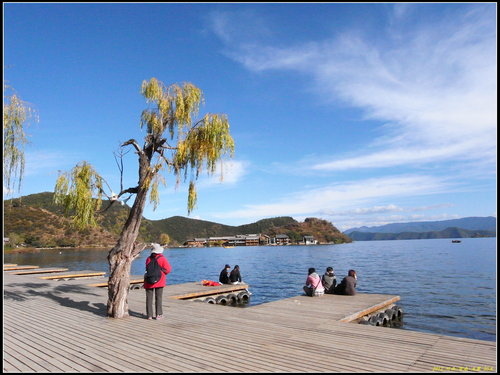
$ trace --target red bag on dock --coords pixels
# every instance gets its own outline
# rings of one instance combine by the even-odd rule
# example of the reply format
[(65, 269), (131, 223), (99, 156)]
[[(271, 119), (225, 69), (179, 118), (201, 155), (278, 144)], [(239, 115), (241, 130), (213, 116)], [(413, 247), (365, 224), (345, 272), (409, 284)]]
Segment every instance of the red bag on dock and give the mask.
[(220, 283), (215, 281), (207, 280), (202, 280), (201, 283), (204, 286), (218, 286), (222, 284)]

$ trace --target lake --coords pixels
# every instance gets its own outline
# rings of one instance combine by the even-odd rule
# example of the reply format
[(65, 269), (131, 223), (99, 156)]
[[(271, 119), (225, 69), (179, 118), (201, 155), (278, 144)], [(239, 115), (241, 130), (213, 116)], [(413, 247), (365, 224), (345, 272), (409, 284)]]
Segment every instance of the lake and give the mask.
[[(377, 241), (362, 241), (338, 245), (284, 246), (167, 249), (164, 254), (174, 268), (167, 278), (169, 284), (200, 281), (205, 279), (218, 281), (219, 274), (225, 264), (239, 265), (243, 281), (249, 284), (252, 294), (249, 306), (268, 302), (303, 294), (302, 290), (309, 267), (314, 267), (322, 275), (328, 266), (333, 266), (339, 283), (350, 269), (356, 269), (358, 277), (358, 292), (398, 295), (402, 298), (397, 304), (404, 309), (403, 329), (492, 341), (496, 341), (496, 238), (465, 238), (459, 243), (452, 243), (450, 239)], [(21, 253), (4, 254), (4, 263), (13, 263), (46, 267), (66, 267), (72, 271), (83, 270), (108, 271), (107, 251), (88, 249), (71, 250), (67, 249), (52, 249)], [(150, 253), (147, 249), (132, 265), (132, 275), (143, 275), (145, 260)]]

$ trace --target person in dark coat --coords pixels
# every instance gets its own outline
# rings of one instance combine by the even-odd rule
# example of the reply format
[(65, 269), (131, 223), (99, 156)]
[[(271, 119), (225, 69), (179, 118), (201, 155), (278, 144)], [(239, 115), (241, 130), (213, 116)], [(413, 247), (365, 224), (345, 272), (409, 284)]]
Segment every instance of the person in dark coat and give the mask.
[(327, 267), (325, 273), (322, 277), (322, 281), (324, 289), (326, 294), (334, 294), (334, 288), (336, 287), (337, 279), (336, 281), (336, 276), (332, 267)]
[(237, 284), (242, 282), (241, 276), (238, 265), (235, 265), (233, 269), (230, 273), (229, 279), (231, 284)]
[[(155, 257), (162, 270), (162, 274), (160, 280), (153, 284), (146, 283), (145, 281), (143, 286), (146, 292), (146, 314), (148, 320), (152, 320), (154, 315), (157, 320), (161, 319), (163, 318), (162, 303), (162, 299), (163, 289), (166, 285), (166, 275), (171, 272), (172, 268), (167, 259), (163, 254), (164, 248), (157, 243), (153, 243), (152, 246), (151, 256), (146, 259), (146, 266), (152, 261), (151, 257)], [(155, 314), (153, 314), (153, 296), (155, 301)]]
[(220, 273), (219, 280), (220, 283), (225, 284), (230, 284), (229, 274), (230, 270), (230, 265), (226, 264), (224, 268)]
[(349, 295), (355, 295), (356, 293), (356, 289), (355, 291), (357, 279), (356, 271), (354, 270), (350, 270), (349, 269), (348, 274), (334, 290), (334, 294)]

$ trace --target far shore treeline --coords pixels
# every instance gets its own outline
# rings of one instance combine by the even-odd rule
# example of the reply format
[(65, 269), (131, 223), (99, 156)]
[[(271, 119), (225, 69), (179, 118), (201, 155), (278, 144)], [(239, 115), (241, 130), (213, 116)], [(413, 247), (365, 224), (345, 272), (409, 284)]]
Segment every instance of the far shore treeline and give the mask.
[[(126, 205), (114, 205), (108, 210), (99, 216), (98, 225), (93, 228), (82, 230), (73, 229), (69, 217), (65, 216), (63, 208), (53, 203), (53, 192), (44, 192), (4, 201), (4, 236), (9, 238), (9, 248), (21, 244), (31, 247), (108, 247), (114, 245), (126, 219), (130, 208)], [(320, 243), (347, 243), (352, 241), (350, 237), (342, 233), (330, 222), (322, 219), (310, 218), (301, 223), (290, 217), (279, 217), (261, 220), (254, 223), (238, 226), (230, 226), (207, 221), (176, 216), (160, 220), (150, 220), (143, 218), (140, 229), (139, 241), (150, 242), (161, 242), (160, 238), (169, 238), (169, 246), (179, 246), (184, 244), (186, 240), (198, 237), (211, 237), (261, 233), (272, 236), (279, 234), (287, 234), (293, 244), (303, 240), (303, 236), (312, 236)]]
[[(496, 217), (473, 217), (453, 220), (419, 223), (394, 224), (369, 228), (354, 228), (341, 233), (330, 221), (314, 218), (308, 218), (303, 222), (299, 222), (290, 217), (278, 217), (265, 219), (249, 224), (238, 226), (229, 226), (213, 222), (176, 216), (159, 220), (142, 219), (138, 241), (157, 242), (174, 247), (183, 245), (189, 239), (204, 237), (232, 236), (242, 234), (264, 234), (272, 237), (281, 234), (287, 234), (292, 244), (302, 242), (304, 236), (312, 236), (321, 244), (337, 244), (355, 241), (393, 240), (452, 238), (496, 237)], [(44, 192), (4, 201), (4, 237), (10, 240), (3, 245), (6, 250), (18, 246), (40, 248), (67, 247), (98, 247), (111, 248), (115, 243), (131, 208), (126, 205), (114, 205), (99, 217), (99, 224), (93, 228), (78, 231), (72, 227), (70, 218), (64, 214), (64, 208), (53, 203), (53, 192)]]

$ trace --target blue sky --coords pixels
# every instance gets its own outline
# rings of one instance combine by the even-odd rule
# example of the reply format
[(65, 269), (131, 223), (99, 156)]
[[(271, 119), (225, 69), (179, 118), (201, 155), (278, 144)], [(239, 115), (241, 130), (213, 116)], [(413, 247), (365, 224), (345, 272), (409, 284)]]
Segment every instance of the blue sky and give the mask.
[[(110, 3), (106, 4), (4, 3), (4, 80), (38, 111), (39, 119), (27, 128), (31, 142), (25, 147), (26, 169), (20, 196), (53, 190), (59, 170), (67, 171), (83, 159), (92, 164), (116, 192), (119, 188), (119, 173), (113, 155), (120, 143), (132, 138), (142, 141), (144, 134), (139, 125), (140, 113), (147, 106), (139, 91), (142, 80), (155, 77), (167, 84), (190, 82), (204, 90), (205, 103), (200, 113), (227, 113), (236, 147), (234, 158), (224, 164), (224, 180), (204, 175), (198, 181), (198, 205), (189, 217), (233, 225), (247, 224), (268, 217), (291, 216), (300, 221), (316, 216), (330, 221), (341, 230), (399, 222), (454, 219), (469, 216), (496, 216), (497, 118), (496, 3), (386, 3), (382, 4), (306, 3), (198, 3)], [(187, 216), (187, 183), (175, 187), (175, 178), (166, 174), (166, 186), (161, 189), (161, 204), (154, 212), (151, 204), (145, 210), (145, 218), (156, 220), (176, 215)], [(126, 157), (125, 188), (137, 183), (137, 159), (131, 151)]]

